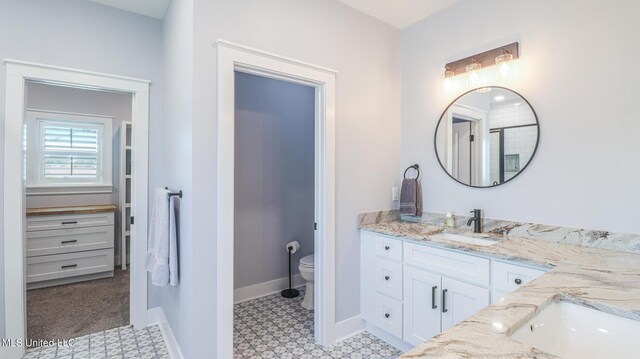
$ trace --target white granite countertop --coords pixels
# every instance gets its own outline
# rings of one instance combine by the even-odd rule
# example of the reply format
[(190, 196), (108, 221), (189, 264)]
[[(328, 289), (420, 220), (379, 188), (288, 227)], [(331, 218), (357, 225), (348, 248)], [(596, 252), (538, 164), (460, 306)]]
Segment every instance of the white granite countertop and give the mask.
[(605, 312), (640, 321), (640, 255), (636, 254), (584, 247), (547, 241), (496, 235), (492, 237), (500, 242), (490, 246), (481, 246), (445, 240), (440, 235), (442, 227), (413, 222), (393, 221), (363, 225), (362, 229), (446, 248), (543, 267), (551, 268), (548, 272), (506, 296), (500, 301), (483, 309), (450, 329), (436, 336), (406, 353), (400, 358), (556, 358), (556, 356), (513, 340), (509, 336), (550, 303), (557, 300), (575, 302)]

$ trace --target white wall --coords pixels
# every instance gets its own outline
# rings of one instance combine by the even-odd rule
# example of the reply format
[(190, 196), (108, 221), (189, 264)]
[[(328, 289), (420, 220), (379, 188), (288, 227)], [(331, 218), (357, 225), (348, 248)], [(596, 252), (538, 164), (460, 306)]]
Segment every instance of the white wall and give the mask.
[[(159, 154), (162, 147), (162, 126), (160, 114), (161, 94), (161, 21), (102, 6), (83, 0), (60, 0), (56, 1), (42, 0), (1, 0), (0, 5), (0, 59), (8, 58), (101, 72), (147, 79), (152, 81), (150, 99), (150, 189), (161, 185), (162, 159)], [(5, 76), (3, 66), (0, 78), (0, 121), (4, 123)], [(2, 258), (2, 246), (0, 246), (0, 278), (4, 277)], [(0, 309), (4, 306), (3, 285), (0, 285)], [(0, 337), (4, 335), (4, 325), (0, 324)], [(0, 149), (0, 169), (2, 165), (2, 145)], [(0, 312), (0, 322), (4, 324), (4, 314)], [(0, 139), (5, 135), (1, 132)]]
[[(536, 0), (495, 0), (489, 1), (464, 0), (404, 30), (402, 34), (402, 164), (420, 163), (425, 173), (423, 181), (425, 211), (444, 212), (451, 210), (464, 215), (474, 208), (483, 208), (487, 217), (587, 228), (639, 233), (640, 226), (634, 218), (640, 211), (640, 166), (639, 155), (640, 110), (637, 99), (640, 70), (638, 66), (640, 25), (637, 20), (640, 3), (632, 1)], [(541, 140), (538, 152), (525, 172), (511, 182), (499, 187), (487, 189), (472, 189), (452, 181), (439, 167), (432, 145), (433, 136), (440, 113), (457, 94), (444, 94), (442, 80), (444, 63), (518, 40), (521, 46), (520, 75), (512, 81), (499, 83), (511, 87), (529, 100), (537, 113), (541, 126)]]
[(285, 250), (287, 243), (295, 240), (300, 243), (301, 249), (292, 256), (292, 275), (299, 274), (298, 264), (301, 257), (314, 252), (314, 162), (315, 88), (243, 73), (237, 72), (235, 78), (235, 157), (234, 289), (282, 278), (288, 276), (288, 256)]
[(399, 31), (335, 1), (287, 0), (206, 1), (198, 0), (195, 5), (195, 74), (193, 140), (194, 150), (194, 191), (199, 195), (194, 200), (193, 215), (195, 256), (194, 267), (198, 283), (211, 283), (198, 287), (196, 310), (206, 314), (206, 320), (198, 321), (194, 339), (198, 357), (213, 357), (215, 314), (210, 312), (216, 300), (215, 283), (212, 279), (215, 272), (215, 263), (210, 259), (215, 250), (216, 186), (216, 49), (213, 45), (217, 39), (223, 39), (338, 70), (337, 84), (336, 123), (337, 129), (336, 192), (336, 322), (359, 314), (359, 244), (355, 218), (358, 212), (391, 208), (390, 187), (399, 183), (400, 95), (400, 36)]
[[(164, 160), (164, 185), (174, 190), (183, 190), (183, 198), (179, 200), (178, 231), (179, 276), (180, 284), (176, 287), (156, 287), (149, 285), (149, 308), (161, 306), (181, 348), (184, 358), (199, 358), (192, 354), (196, 318), (207, 318), (203, 312), (197, 312), (199, 300), (195, 295), (196, 279), (193, 272), (194, 264), (194, 241), (192, 225), (192, 202), (195, 195), (192, 183), (193, 148), (192, 143), (193, 93), (193, 6), (192, 0), (173, 0), (170, 4), (163, 23), (163, 46), (162, 50), (164, 91), (163, 115), (165, 135), (165, 147), (159, 151)], [(209, 280), (199, 284), (214, 283), (209, 273)], [(209, 332), (207, 341), (212, 341), (213, 333)], [(209, 308), (213, 307), (213, 303), (209, 303)], [(198, 239), (206, 241), (206, 237)]]

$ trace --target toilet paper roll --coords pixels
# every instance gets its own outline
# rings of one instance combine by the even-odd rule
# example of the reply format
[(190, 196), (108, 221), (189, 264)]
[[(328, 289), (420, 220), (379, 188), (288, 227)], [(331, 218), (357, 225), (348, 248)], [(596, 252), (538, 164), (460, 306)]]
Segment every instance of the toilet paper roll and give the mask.
[(298, 241), (292, 241), (288, 243), (287, 242), (285, 249), (288, 253), (288, 248), (292, 248), (291, 252), (292, 254), (297, 252), (300, 248), (300, 245)]

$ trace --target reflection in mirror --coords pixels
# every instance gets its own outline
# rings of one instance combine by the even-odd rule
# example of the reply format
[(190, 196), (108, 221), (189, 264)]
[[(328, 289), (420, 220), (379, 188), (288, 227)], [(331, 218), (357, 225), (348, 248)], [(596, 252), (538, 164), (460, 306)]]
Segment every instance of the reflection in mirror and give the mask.
[(536, 151), (539, 138), (539, 125), (535, 112), (527, 101), (517, 93), (503, 87), (486, 87), (467, 92), (450, 104), (441, 117), (436, 130), (435, 141), (436, 153), (443, 169), (458, 182), (472, 187), (487, 187), (494, 186), (507, 182), (519, 174), (529, 163)]

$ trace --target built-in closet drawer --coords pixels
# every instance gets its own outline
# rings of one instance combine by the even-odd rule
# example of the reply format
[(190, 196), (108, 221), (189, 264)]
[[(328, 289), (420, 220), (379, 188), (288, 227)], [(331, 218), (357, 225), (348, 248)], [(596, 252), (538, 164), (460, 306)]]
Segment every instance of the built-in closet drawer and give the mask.
[(459, 279), (484, 286), (490, 286), (490, 260), (483, 258), (472, 256), (413, 243), (405, 242), (403, 250), (404, 256), (404, 263), (410, 265), (427, 270), (444, 274), (449, 277)]
[(380, 328), (398, 338), (402, 338), (402, 304), (400, 301), (392, 299), (382, 294), (376, 294), (373, 298), (369, 298), (375, 303), (370, 307), (373, 312), (368, 314), (365, 319)]
[(401, 300), (402, 298), (402, 265), (401, 263), (379, 258), (376, 258), (374, 266), (375, 267), (373, 279), (375, 282), (375, 288), (377, 292), (381, 293), (393, 298)]
[(29, 216), (27, 218), (27, 231), (51, 230), (86, 227), (103, 226), (110, 226), (114, 225), (114, 213), (99, 213), (81, 214), (59, 215)]
[(27, 257), (75, 252), (109, 248), (113, 248), (114, 238), (114, 226), (99, 226), (97, 227), (90, 227), (27, 232)]
[(541, 275), (545, 273), (544, 271), (520, 266), (497, 261), (492, 261), (492, 287), (500, 291), (508, 293), (515, 290)]
[(71, 277), (81, 275), (85, 275), (109, 271), (113, 271), (114, 267), (114, 263), (113, 259), (114, 255), (113, 248), (100, 250), (33, 257), (27, 258), (27, 283)]
[(398, 239), (394, 239), (382, 236), (375, 235), (375, 252), (377, 256), (383, 258), (391, 260), (398, 261), (398, 262), (402, 260), (402, 241)]

